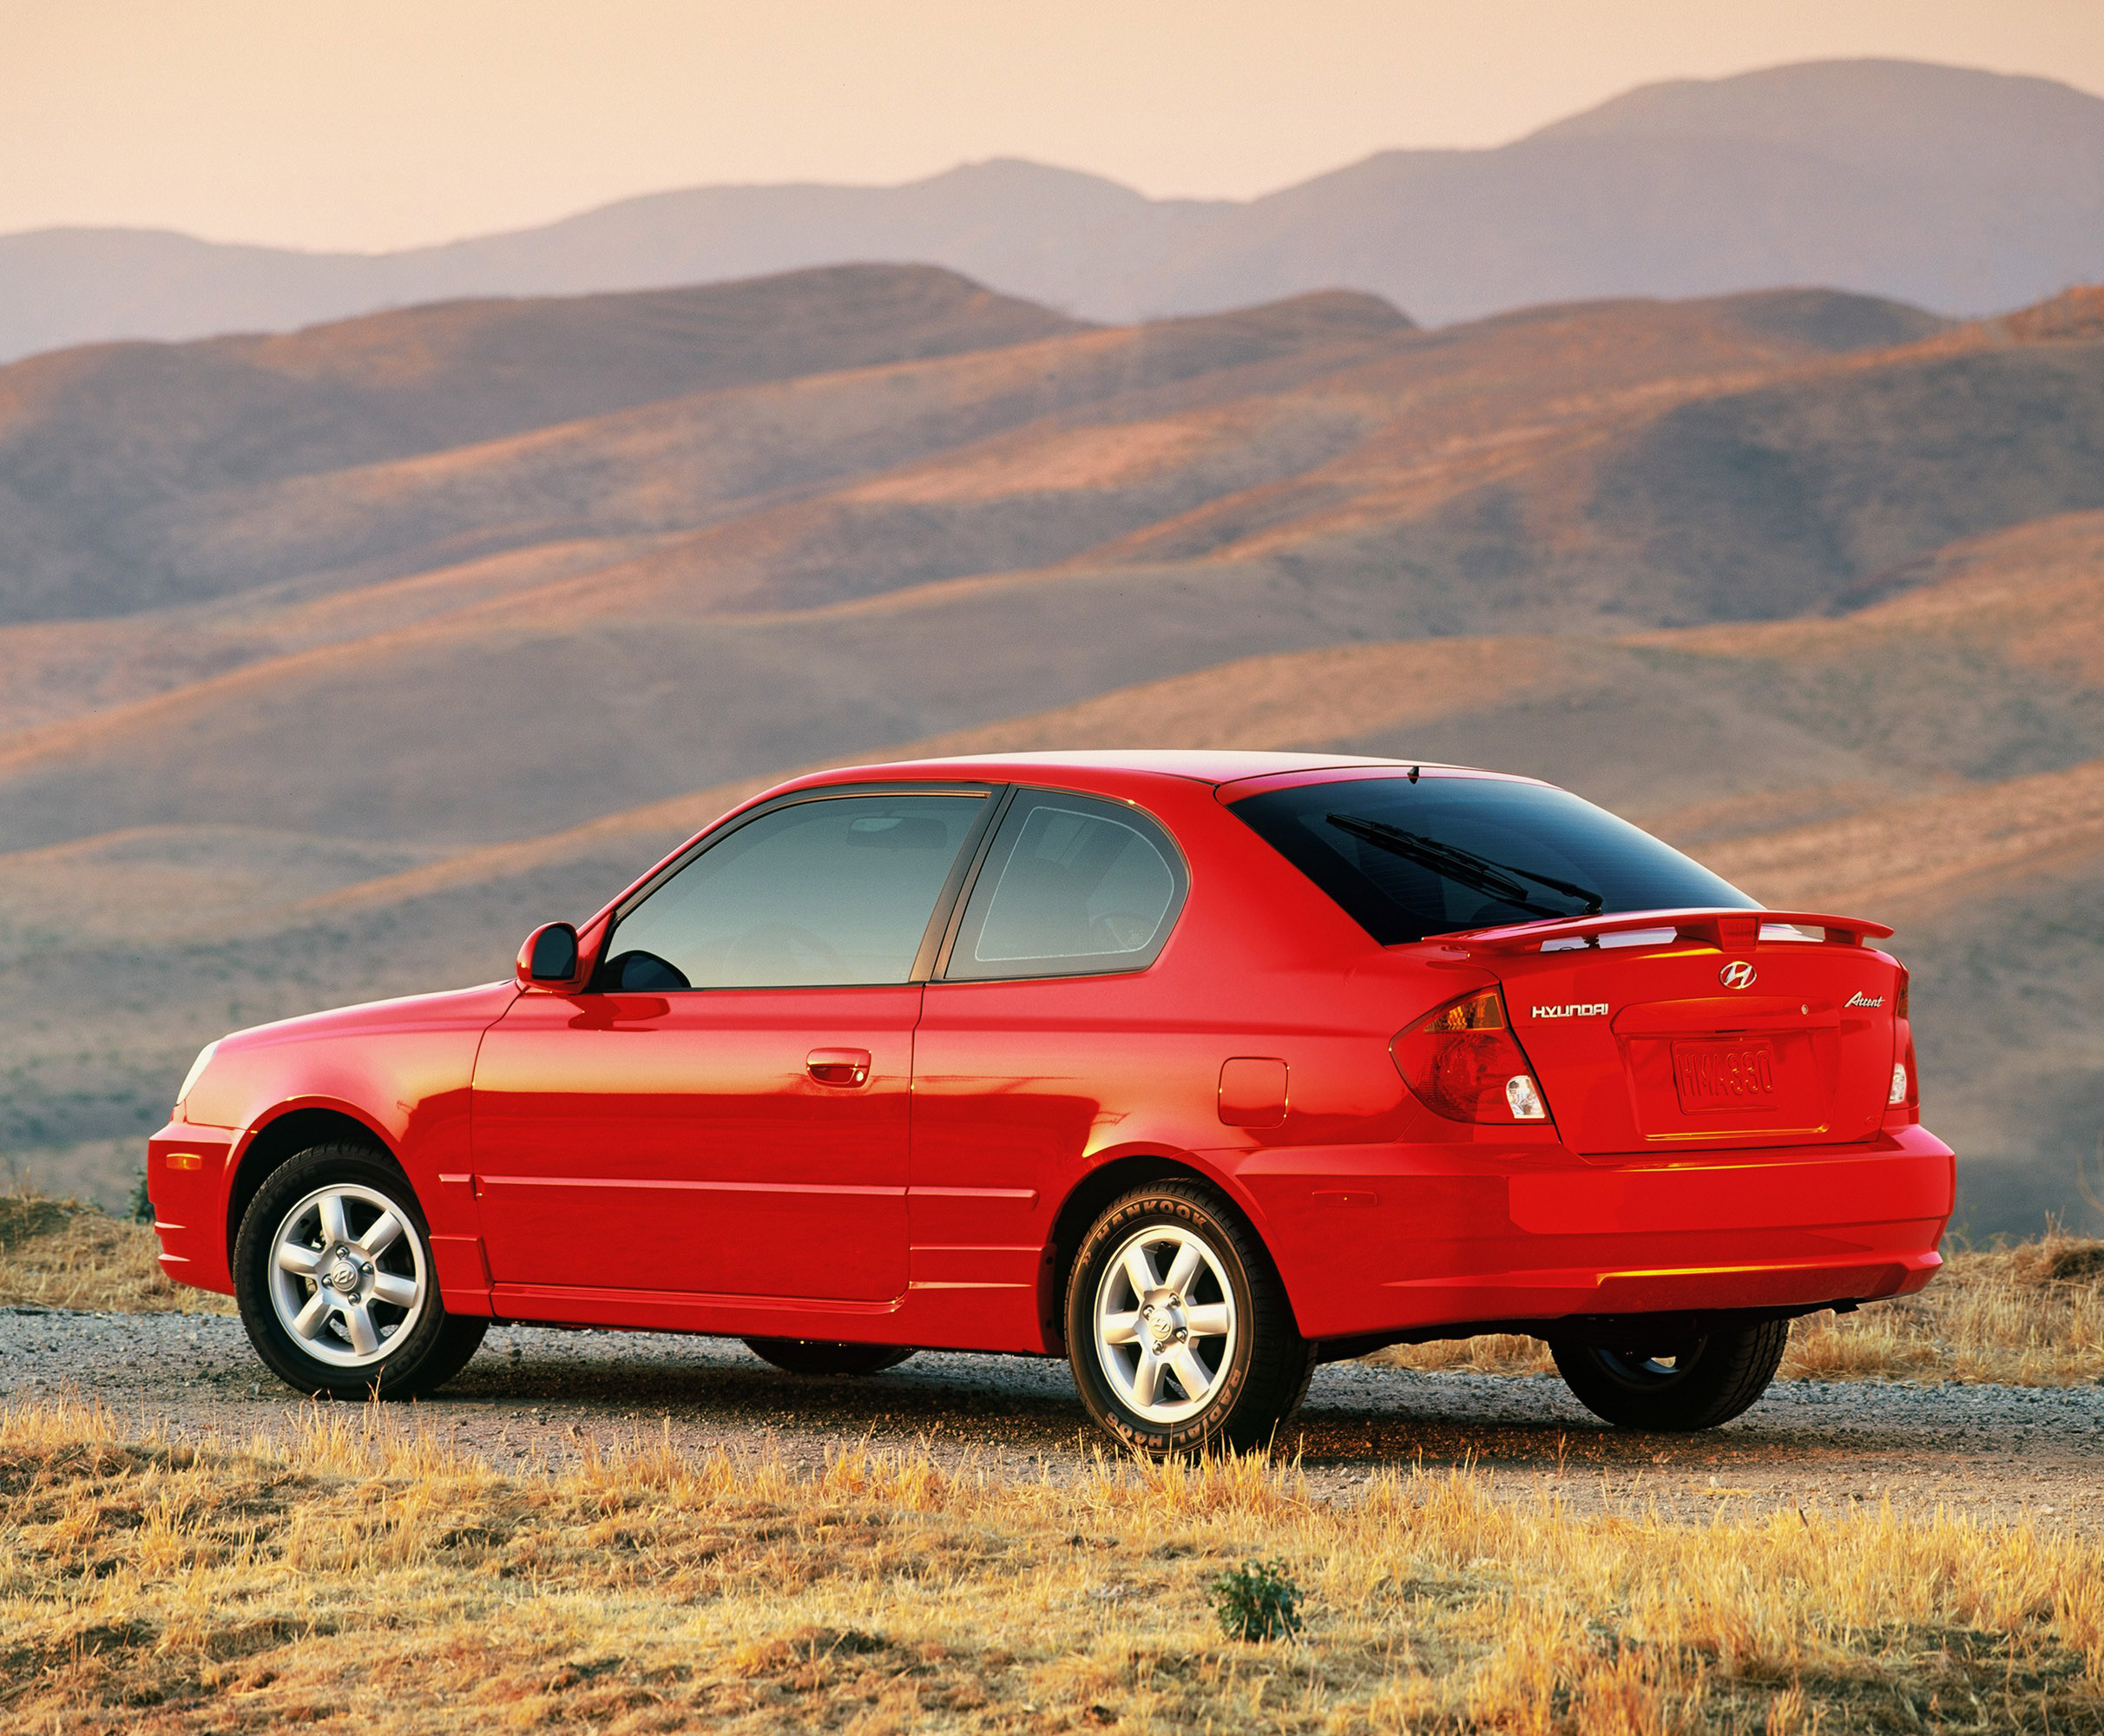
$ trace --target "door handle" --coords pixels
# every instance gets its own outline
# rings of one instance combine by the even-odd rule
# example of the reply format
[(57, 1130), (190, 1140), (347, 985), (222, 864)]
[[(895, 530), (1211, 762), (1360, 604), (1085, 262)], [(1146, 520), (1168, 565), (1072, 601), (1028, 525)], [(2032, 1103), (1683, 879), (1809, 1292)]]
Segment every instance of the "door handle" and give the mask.
[(806, 1069), (812, 1078), (821, 1084), (846, 1088), (860, 1087), (868, 1082), (872, 1057), (866, 1049), (843, 1048), (823, 1048), (812, 1050), (807, 1056)]

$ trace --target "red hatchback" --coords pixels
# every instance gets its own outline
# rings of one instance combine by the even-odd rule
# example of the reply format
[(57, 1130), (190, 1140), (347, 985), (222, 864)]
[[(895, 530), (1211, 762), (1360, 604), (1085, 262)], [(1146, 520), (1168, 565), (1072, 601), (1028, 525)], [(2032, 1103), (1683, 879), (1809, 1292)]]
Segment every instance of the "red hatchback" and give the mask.
[(1615, 1424), (1690, 1430), (1738, 1415), (1773, 1377), (1793, 1316), (1913, 1292), (1930, 1279), (1953, 1195), (1953, 1154), (1919, 1125), (1905, 970), (1869, 943), (1889, 930), (1846, 917), (1770, 911), (1642, 831), (1542, 782), (1461, 768), (1283, 754), (1118, 753), (1007, 756), (858, 768), (800, 778), (743, 806), (656, 867), (585, 924), (539, 929), (506, 983), (320, 1014), (234, 1034), (201, 1054), (149, 1160), (163, 1266), (178, 1280), (233, 1293), (259, 1355), (297, 1389), (344, 1395), (427, 1391), (461, 1368), (493, 1319), (735, 1334), (785, 1369), (866, 1372), (924, 1348), (1066, 1355), (1087, 1408), (1121, 1441), (1150, 1452), (1262, 1443), (1298, 1403), (1315, 1364), (1389, 1345), (1501, 1331), (1542, 1336), (1577, 1397)]

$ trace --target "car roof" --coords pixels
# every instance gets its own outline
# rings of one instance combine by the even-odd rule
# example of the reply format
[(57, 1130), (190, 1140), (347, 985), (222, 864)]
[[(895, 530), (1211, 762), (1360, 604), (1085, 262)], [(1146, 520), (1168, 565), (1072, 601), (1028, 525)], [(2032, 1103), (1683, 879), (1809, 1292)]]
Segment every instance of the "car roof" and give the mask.
[(1065, 772), (1084, 774), (1134, 774), (1187, 779), (1215, 786), (1243, 780), (1329, 769), (1432, 767), (1432, 763), (1349, 755), (1225, 749), (1174, 750), (1120, 749), (1035, 752), (941, 757), (851, 766), (810, 773), (780, 787), (787, 789), (850, 779), (944, 778), (1007, 781), (1026, 773), (1034, 779)]

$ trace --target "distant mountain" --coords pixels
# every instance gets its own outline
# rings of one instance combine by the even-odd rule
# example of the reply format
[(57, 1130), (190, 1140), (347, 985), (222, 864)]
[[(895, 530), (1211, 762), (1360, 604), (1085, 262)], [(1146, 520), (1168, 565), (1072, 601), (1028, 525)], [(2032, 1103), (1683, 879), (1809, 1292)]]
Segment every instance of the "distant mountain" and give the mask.
[(1496, 150), (1393, 151), (1253, 201), (1152, 201), (1101, 178), (1016, 161), (985, 161), (896, 188), (797, 186), (705, 187), (628, 200), (540, 228), (374, 256), (217, 245), (151, 230), (56, 229), (0, 237), (0, 358), (92, 340), (283, 330), (384, 307), (460, 297), (584, 293), (706, 282), (857, 260), (930, 262), (1082, 318), (1114, 321), (1218, 310), (1332, 286), (1375, 293), (1431, 325), (1546, 301), (1628, 295), (1691, 296), (1783, 286), (1826, 285), (1966, 316), (2013, 307), (2104, 275), (2104, 101), (2051, 81), (1894, 61), (1853, 60), (1645, 87)]

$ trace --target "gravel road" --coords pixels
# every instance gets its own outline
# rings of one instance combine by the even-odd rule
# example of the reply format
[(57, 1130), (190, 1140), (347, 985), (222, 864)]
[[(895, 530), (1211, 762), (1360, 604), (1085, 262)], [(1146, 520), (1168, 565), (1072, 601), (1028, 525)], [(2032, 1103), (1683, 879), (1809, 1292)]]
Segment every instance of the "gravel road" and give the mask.
[[(1286, 1441), (1318, 1489), (1343, 1495), (1377, 1469), (1475, 1465), (1512, 1492), (1553, 1491), (1580, 1509), (1647, 1503), (1688, 1518), (1735, 1505), (1824, 1507), (1867, 1501), (1924, 1513), (1939, 1505), (1986, 1518), (2030, 1516), (2044, 1526), (2104, 1527), (2104, 1386), (2048, 1389), (1883, 1383), (1782, 1382), (1737, 1423), (1699, 1437), (1622, 1435), (1601, 1425), (1553, 1378), (1422, 1374), (1341, 1363), (1320, 1370)], [(677, 1444), (815, 1467), (840, 1447), (917, 1450), (1016, 1476), (1069, 1476), (1101, 1441), (1082, 1412), (1063, 1362), (924, 1352), (897, 1369), (861, 1379), (803, 1379), (771, 1370), (735, 1342), (674, 1336), (502, 1327), (460, 1377), (416, 1416), (501, 1465), (562, 1465), (593, 1437), (606, 1443), (669, 1430)], [(185, 1437), (214, 1430), (239, 1437), (285, 1424), (303, 1403), (257, 1363), (235, 1318), (180, 1314), (116, 1315), (0, 1308), (0, 1399), (23, 1401), (73, 1391)]]

